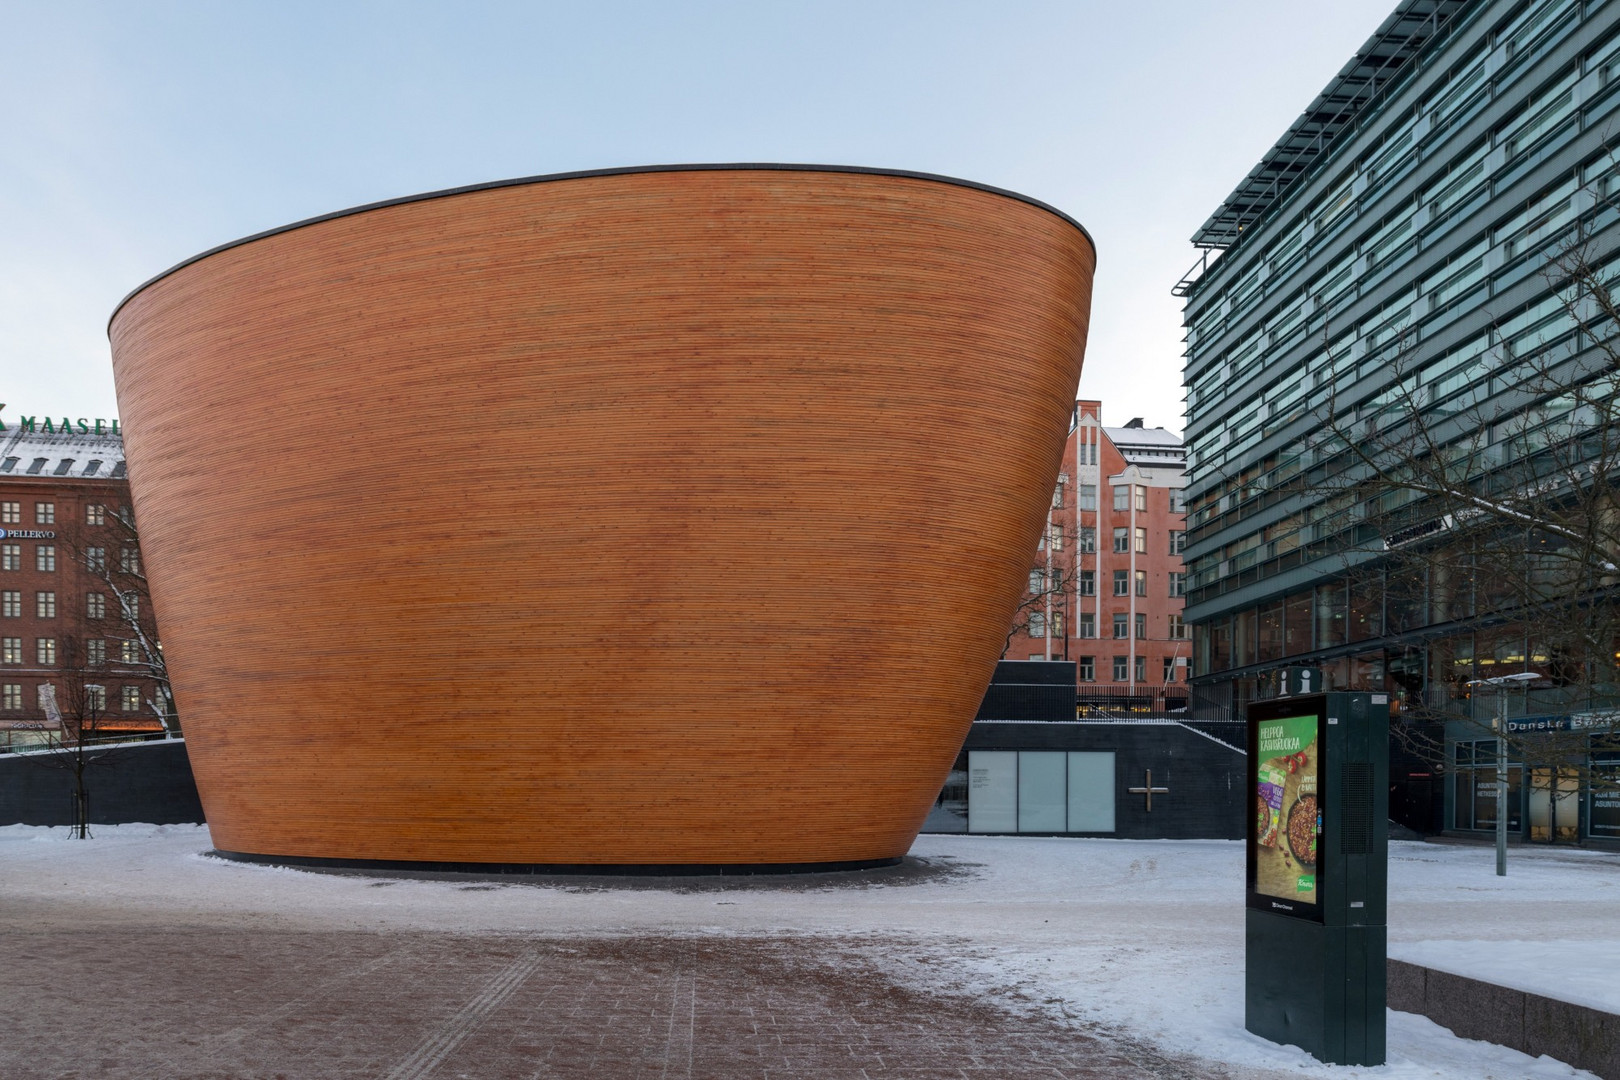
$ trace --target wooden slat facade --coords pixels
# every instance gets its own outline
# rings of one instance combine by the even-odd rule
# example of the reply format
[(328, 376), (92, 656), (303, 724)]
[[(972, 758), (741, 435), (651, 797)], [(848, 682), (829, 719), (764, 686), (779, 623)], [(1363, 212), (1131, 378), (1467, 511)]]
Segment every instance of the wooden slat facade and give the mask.
[(349, 859), (558, 864), (796, 864), (894, 858), (908, 849), (970, 724), (998, 657), (1049, 505), (1083, 357), (1095, 255), (1087, 236), (1056, 213), (1003, 194), (900, 174), (743, 169), (628, 173), (539, 181), (370, 208), (227, 247), (149, 283), (117, 311), (110, 332), (140, 539), (195, 773), (216, 846), (236, 852)]

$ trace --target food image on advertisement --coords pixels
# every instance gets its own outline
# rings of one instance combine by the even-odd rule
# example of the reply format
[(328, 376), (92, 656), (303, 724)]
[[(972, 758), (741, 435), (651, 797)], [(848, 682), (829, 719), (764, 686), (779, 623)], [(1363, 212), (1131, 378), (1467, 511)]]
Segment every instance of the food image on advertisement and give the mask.
[(1287, 831), (1290, 852), (1302, 866), (1314, 866), (1316, 862), (1317, 837), (1320, 831), (1320, 816), (1315, 793), (1302, 793), (1295, 801), (1289, 812)]
[(1261, 894), (1298, 903), (1316, 904), (1316, 855), (1322, 826), (1318, 793), (1319, 752), (1316, 715), (1258, 721), (1258, 755), (1255, 834), (1256, 854), (1256, 890)]
[(1258, 772), (1258, 801), (1257, 842), (1263, 847), (1275, 847), (1286, 783), (1286, 773), (1267, 764), (1261, 766)]

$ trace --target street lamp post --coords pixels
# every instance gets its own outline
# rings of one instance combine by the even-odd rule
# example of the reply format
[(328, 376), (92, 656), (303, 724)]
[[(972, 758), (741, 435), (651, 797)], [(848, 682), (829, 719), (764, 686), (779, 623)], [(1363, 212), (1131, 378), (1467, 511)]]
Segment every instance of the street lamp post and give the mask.
[(1506, 721), (1507, 703), (1505, 692), (1508, 686), (1534, 680), (1540, 677), (1537, 673), (1523, 672), (1514, 674), (1470, 681), (1470, 685), (1488, 685), (1497, 689), (1497, 714), (1493, 721), (1493, 728), (1496, 733), (1496, 808), (1495, 823), (1496, 845), (1496, 876), (1506, 876), (1507, 805)]

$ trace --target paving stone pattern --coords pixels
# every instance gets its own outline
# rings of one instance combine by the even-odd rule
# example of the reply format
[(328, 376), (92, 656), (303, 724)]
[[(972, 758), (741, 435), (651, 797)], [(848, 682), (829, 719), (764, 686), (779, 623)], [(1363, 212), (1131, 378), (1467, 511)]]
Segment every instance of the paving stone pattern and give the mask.
[(553, 938), (206, 930), (9, 932), (0, 936), (0, 1078), (187, 1079), (379, 1077), (383, 1080), (539, 1078), (830, 1080), (1036, 1077), (1053, 1080), (1213, 1077), (1225, 1074), (1203, 1063), (1174, 1060), (1108, 1033), (1082, 1031), (1028, 1009), (899, 986), (883, 972), (896, 944), (800, 937)]

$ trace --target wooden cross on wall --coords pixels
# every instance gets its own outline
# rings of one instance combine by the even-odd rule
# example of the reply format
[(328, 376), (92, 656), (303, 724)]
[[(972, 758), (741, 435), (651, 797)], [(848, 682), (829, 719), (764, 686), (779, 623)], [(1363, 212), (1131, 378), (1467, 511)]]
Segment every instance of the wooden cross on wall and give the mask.
[(1152, 783), (1152, 776), (1151, 769), (1146, 769), (1145, 774), (1145, 785), (1140, 787), (1132, 787), (1127, 789), (1129, 793), (1138, 794), (1145, 794), (1146, 800), (1146, 811), (1150, 813), (1152, 808), (1152, 796), (1156, 793), (1168, 793), (1168, 787), (1154, 787)]

